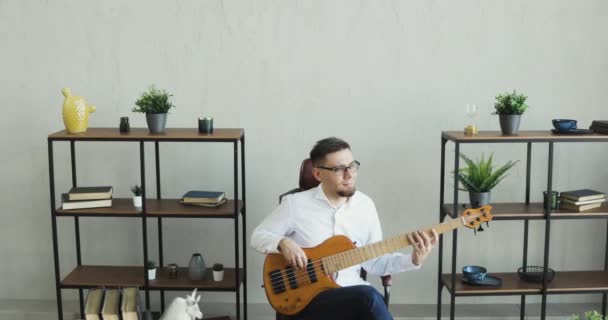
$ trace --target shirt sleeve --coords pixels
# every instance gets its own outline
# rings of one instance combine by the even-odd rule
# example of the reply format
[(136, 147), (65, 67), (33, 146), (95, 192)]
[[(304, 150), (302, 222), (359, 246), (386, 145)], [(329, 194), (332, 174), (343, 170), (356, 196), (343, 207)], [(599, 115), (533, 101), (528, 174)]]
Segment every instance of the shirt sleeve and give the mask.
[(290, 213), (289, 207), (290, 197), (286, 197), (283, 202), (254, 229), (251, 238), (251, 246), (258, 251), (265, 254), (270, 253), (278, 253), (277, 247), (280, 241), (286, 236), (293, 232), (293, 227), (291, 226), (289, 217)]
[[(362, 267), (370, 274), (380, 276), (399, 273), (407, 271), (420, 269), (421, 265), (416, 266), (412, 262), (411, 254), (398, 253), (387, 254), (369, 261), (362, 263)], [(369, 237), (366, 244), (377, 242), (382, 240), (382, 231), (376, 208), (372, 201), (371, 207), (370, 222), (369, 220), (370, 230)]]

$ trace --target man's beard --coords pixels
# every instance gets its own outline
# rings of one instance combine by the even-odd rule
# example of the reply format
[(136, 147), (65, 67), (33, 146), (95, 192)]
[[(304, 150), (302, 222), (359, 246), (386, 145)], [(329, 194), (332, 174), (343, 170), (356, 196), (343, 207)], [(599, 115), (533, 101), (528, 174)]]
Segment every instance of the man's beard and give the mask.
[(352, 197), (354, 194), (356, 190), (354, 187), (348, 190), (342, 191), (338, 191), (337, 194), (342, 197)]

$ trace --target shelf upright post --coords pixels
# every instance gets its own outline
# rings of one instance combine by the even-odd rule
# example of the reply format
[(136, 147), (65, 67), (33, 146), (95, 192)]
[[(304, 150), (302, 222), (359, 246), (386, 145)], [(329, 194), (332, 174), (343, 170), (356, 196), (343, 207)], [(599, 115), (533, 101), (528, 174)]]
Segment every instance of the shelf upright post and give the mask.
[[(243, 286), (244, 298), (243, 296), (244, 319), (247, 320), (247, 285), (246, 252), (246, 217), (246, 204), (245, 169), (245, 138), (244, 131), (241, 140), (241, 172), (242, 194), (243, 209), (242, 213), (243, 217), (242, 222), (242, 234), (243, 266), (244, 274), (242, 275), (243, 281)], [(238, 209), (238, 199), (235, 199), (235, 205)]]
[[(443, 208), (444, 204), (445, 164), (445, 150), (447, 139), (441, 137), (441, 146), (440, 185), (439, 217), (439, 223), (443, 222), (445, 215)], [(438, 253), (439, 257), (438, 268), (438, 282), (437, 305), (437, 320), (441, 320), (442, 296), (442, 291), (443, 285), (442, 278), (443, 256), (443, 232), (439, 236), (439, 244)]]
[[(459, 230), (455, 229), (451, 232), (453, 233), (452, 254), (451, 279), (451, 285), (452, 291), (451, 295), (450, 316), (450, 320), (454, 320), (455, 316), (455, 309), (456, 287), (456, 272), (457, 250), (457, 241), (458, 231)], [(454, 174), (454, 197), (453, 211), (455, 216), (459, 215), (458, 214), (458, 185), (459, 181), (458, 177), (459, 163), (460, 147), (460, 143), (456, 141), (455, 145)]]
[[(79, 218), (78, 216), (74, 216), (75, 239), (76, 245), (77, 265), (80, 266), (82, 265), (81, 254), (81, 248)], [(70, 140), (71, 167), (72, 181), (72, 187), (77, 187), (76, 161), (75, 154), (75, 140)], [(84, 304), (83, 289), (79, 287), (79, 303), (80, 317), (84, 319)]]
[(149, 284), (146, 265), (148, 260), (147, 228), (146, 209), (146, 197), (145, 174), (145, 169), (144, 146), (144, 142), (142, 139), (140, 142), (140, 173), (141, 177), (142, 197), (142, 209), (141, 213), (142, 217), (143, 248), (144, 267), (143, 269), (144, 283), (145, 294), (146, 304), (146, 309), (150, 311), (150, 305)]
[[(532, 143), (528, 141), (527, 146), (526, 174), (526, 186), (525, 201), (526, 205), (530, 205), (530, 190), (531, 168), (531, 159)], [(529, 219), (525, 219), (524, 221), (523, 260), (523, 268), (527, 267), (528, 241), (529, 223)], [(522, 294), (521, 296), (520, 311), (520, 319), (523, 320), (525, 319), (526, 302), (526, 296)]]
[[(606, 241), (605, 254), (605, 264), (604, 271), (608, 271), (608, 220), (607, 223)], [(602, 313), (605, 317), (607, 313), (607, 297), (608, 295), (605, 291), (602, 295)]]
[[(159, 141), (155, 139), (155, 154), (156, 176), (156, 189), (157, 193), (156, 197), (159, 201), (161, 198), (161, 193), (160, 170), (159, 147)], [(157, 219), (158, 238), (159, 248), (159, 267), (164, 267), (163, 250), (163, 245), (162, 222), (162, 217), (159, 216)], [(165, 294), (164, 289), (160, 289), (161, 313), (164, 313), (165, 309)]]
[(549, 142), (548, 169), (547, 191), (545, 199), (547, 204), (544, 209), (545, 215), (545, 233), (544, 256), (544, 260), (543, 265), (544, 269), (543, 274), (542, 298), (541, 309), (541, 320), (544, 320), (546, 316), (547, 291), (548, 277), (548, 264), (549, 254), (550, 236), (551, 214), (551, 201), (553, 170), (553, 157), (554, 147), (553, 142)]
[(240, 277), (239, 258), (240, 253), (239, 244), (239, 221), (238, 198), (239, 194), (238, 189), (238, 141), (235, 140), (233, 143), (233, 161), (234, 193), (235, 200), (234, 225), (235, 254), (235, 281), (236, 289), (235, 287), (236, 297), (236, 319), (240, 320), (240, 285), (239, 281)]
[(63, 311), (61, 291), (60, 270), (58, 252), (57, 225), (57, 221), (55, 202), (55, 196), (53, 156), (53, 141), (48, 138), (48, 150), (49, 172), (50, 195), (52, 231), (53, 250), (54, 260), (54, 271), (55, 279), (56, 293), (58, 316), (58, 320), (63, 320)]

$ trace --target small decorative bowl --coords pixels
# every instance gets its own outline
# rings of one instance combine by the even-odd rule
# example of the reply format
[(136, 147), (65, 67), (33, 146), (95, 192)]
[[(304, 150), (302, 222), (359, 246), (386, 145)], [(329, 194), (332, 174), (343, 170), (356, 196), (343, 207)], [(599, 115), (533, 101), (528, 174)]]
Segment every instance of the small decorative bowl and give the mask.
[(487, 272), (487, 269), (483, 267), (479, 266), (466, 266), (462, 268), (463, 274), (463, 278), (467, 280), (467, 281), (474, 282), (482, 281), (485, 277)]
[(554, 128), (561, 131), (565, 131), (578, 128), (577, 127), (577, 120), (567, 119), (553, 119), (552, 121)]
[[(540, 266), (528, 266), (525, 268), (521, 266), (518, 270), (518, 274), (521, 279), (528, 282), (538, 283), (543, 282), (544, 277), (544, 267)], [(552, 281), (555, 275), (555, 271), (548, 267), (547, 280), (548, 282)]]

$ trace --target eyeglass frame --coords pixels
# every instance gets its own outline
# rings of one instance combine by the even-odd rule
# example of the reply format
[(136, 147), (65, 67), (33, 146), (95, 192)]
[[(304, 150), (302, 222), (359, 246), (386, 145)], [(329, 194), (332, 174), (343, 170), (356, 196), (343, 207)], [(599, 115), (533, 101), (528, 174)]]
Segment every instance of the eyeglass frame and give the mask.
[[(318, 166), (315, 168), (331, 171), (336, 175), (338, 176), (342, 175), (343, 176), (347, 171), (348, 170), (351, 174), (356, 171), (357, 173), (360, 166), (361, 165), (359, 161), (355, 160), (348, 166), (342, 166), (344, 165), (332, 167)], [(355, 171), (353, 171), (353, 165), (356, 164), (356, 168)], [(342, 171), (342, 173), (341, 174), (338, 172)]]

